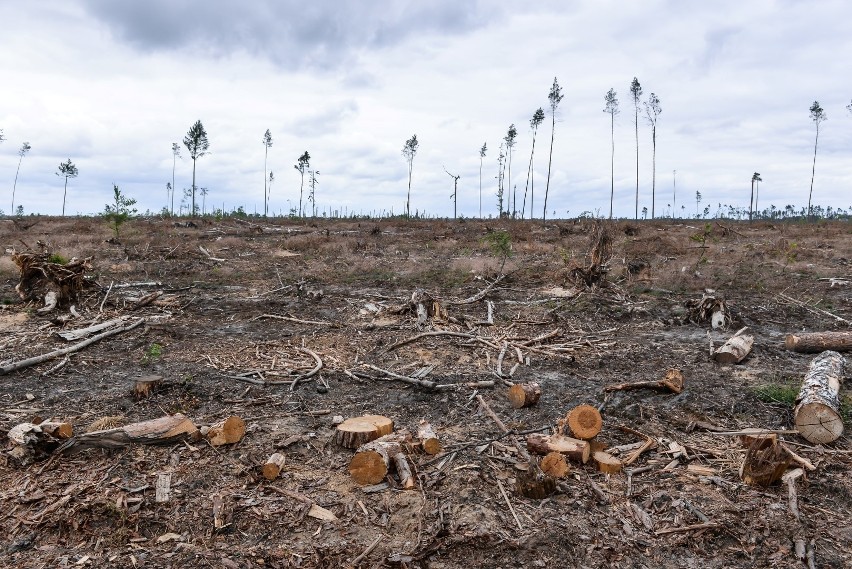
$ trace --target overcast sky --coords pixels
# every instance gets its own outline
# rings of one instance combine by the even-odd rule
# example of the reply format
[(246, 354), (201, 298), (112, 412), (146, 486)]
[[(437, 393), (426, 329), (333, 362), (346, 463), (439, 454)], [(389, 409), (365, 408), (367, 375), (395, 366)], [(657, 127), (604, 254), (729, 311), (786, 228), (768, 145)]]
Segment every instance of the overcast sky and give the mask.
[[(59, 214), (64, 180), (55, 175), (59, 163), (71, 158), (80, 174), (68, 182), (67, 214), (100, 212), (110, 199), (114, 182), (144, 210), (159, 211), (166, 203), (166, 183), (172, 181), (172, 142), (181, 142), (189, 127), (200, 118), (208, 133), (211, 153), (197, 160), (197, 186), (208, 188), (207, 206), (263, 211), (264, 131), (272, 131), (267, 167), (274, 172), (270, 208), (285, 212), (299, 201), (298, 157), (308, 149), (318, 176), (317, 207), (351, 212), (404, 211), (409, 170), (400, 150), (414, 133), (421, 144), (413, 164), (411, 209), (451, 217), (453, 176), (458, 175), (459, 214), (479, 215), (480, 147), (488, 143), (482, 169), (482, 213), (495, 215), (499, 146), (511, 123), (518, 129), (511, 174), (521, 208), (532, 146), (530, 119), (539, 106), (547, 113), (536, 142), (534, 166), (535, 216), (541, 218), (553, 120), (547, 98), (555, 75), (565, 95), (556, 112), (548, 216), (575, 216), (586, 210), (608, 216), (610, 187), (610, 124), (603, 96), (614, 87), (622, 110), (615, 123), (615, 214), (633, 216), (636, 169), (633, 106), (628, 86), (635, 75), (647, 96), (654, 92), (662, 103), (657, 125), (656, 214), (666, 214), (676, 182), (678, 211), (695, 212), (697, 190), (715, 212), (718, 203), (748, 207), (751, 173), (761, 173), (760, 206), (807, 205), (816, 132), (808, 108), (817, 99), (829, 117), (821, 126), (812, 201), (818, 204), (852, 208), (852, 79), (850, 71), (852, 4), (846, 0), (624, 1), (593, 0), (524, 2), (459, 0), (402, 1), (288, 0), (65, 0), (30, 2), (2, 1), (0, 120), (0, 208), (9, 215), (19, 149), (25, 140), (33, 146), (21, 163), (16, 200), (28, 213)], [(651, 206), (651, 131), (641, 112), (639, 126), (639, 208)], [(185, 149), (175, 171), (177, 191), (191, 186), (192, 164)]]

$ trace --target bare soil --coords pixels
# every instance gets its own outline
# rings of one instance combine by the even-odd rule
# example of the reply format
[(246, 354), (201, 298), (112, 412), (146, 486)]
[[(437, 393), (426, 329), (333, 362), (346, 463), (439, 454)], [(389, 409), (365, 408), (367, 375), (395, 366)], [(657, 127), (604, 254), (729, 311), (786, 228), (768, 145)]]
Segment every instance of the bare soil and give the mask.
[[(737, 473), (745, 452), (738, 439), (703, 429), (708, 424), (732, 431), (748, 427), (792, 429), (792, 402), (812, 357), (783, 350), (785, 332), (848, 329), (852, 317), (852, 227), (848, 223), (784, 224), (687, 221), (612, 224), (612, 254), (603, 285), (589, 288), (572, 279), (572, 269), (587, 265), (593, 222), (431, 221), (133, 220), (116, 239), (99, 219), (28, 218), (0, 221), (0, 351), (0, 365), (67, 346), (55, 333), (123, 315), (146, 318), (144, 325), (62, 357), (0, 377), (0, 440), (16, 424), (37, 418), (70, 421), (79, 433), (103, 418), (117, 426), (181, 411), (202, 426), (239, 414), (249, 429), (238, 444), (214, 448), (203, 442), (48, 455), (23, 468), (0, 458), (0, 567), (350, 567), (406, 567), (411, 568), (498, 567), (804, 567), (794, 543), (803, 542), (816, 567), (852, 567), (852, 446), (848, 434), (830, 445), (815, 447), (792, 433), (780, 437), (818, 467), (797, 485), (800, 520), (792, 514), (786, 486), (748, 487)], [(574, 464), (555, 494), (541, 501), (520, 496), (514, 484), (528, 466), (515, 447), (524, 437), (504, 434), (477, 401), (479, 394), (513, 433), (553, 428), (575, 404), (600, 407), (605, 424), (598, 438), (609, 447), (640, 442), (644, 433), (658, 442), (623, 473), (602, 475), (591, 465)], [(402, 490), (391, 476), (386, 489), (361, 488), (347, 474), (352, 451), (335, 446), (333, 417), (384, 414), (414, 433), (421, 418), (431, 422), (443, 443), (445, 455), (409, 454), (418, 481), (415, 490)], [(40, 239), (65, 258), (92, 256), (91, 282), (69, 318), (68, 307), (42, 316), (39, 302), (22, 303), (14, 289), (20, 276), (8, 253), (33, 248)], [(424, 331), (455, 331), (478, 338), (432, 334), (395, 348), (393, 344), (418, 334), (416, 313), (404, 309), (416, 288), (425, 289), (447, 312), (431, 318)], [(521, 357), (510, 347), (499, 364), (514, 382), (538, 381), (543, 391), (538, 405), (514, 410), (496, 373), (503, 342), (523, 347)], [(712, 363), (708, 351), (745, 325), (755, 337), (755, 351), (739, 366)], [(726, 301), (733, 320), (725, 331), (693, 319), (684, 304), (709, 290)], [(646, 389), (604, 393), (604, 385), (662, 378), (670, 367), (682, 370), (686, 387), (680, 395)], [(482, 291), (502, 267), (485, 237), (493, 231), (508, 231), (512, 245), (505, 278), (479, 302), (451, 304)], [(136, 377), (162, 375), (169, 387), (137, 402), (130, 393)], [(273, 451), (286, 454), (284, 472), (270, 483), (259, 469)], [(331, 523), (306, 515), (308, 505), (279, 490), (299, 493), (340, 518)], [(295, 384), (259, 385), (258, 381), (288, 380), (311, 369), (315, 362), (304, 347), (322, 358), (322, 372)], [(399, 381), (377, 369), (458, 387), (435, 390)], [(154, 502), (157, 477), (170, 472), (172, 496), (167, 503)], [(214, 528), (213, 498), (223, 501), (225, 527)], [(155, 290), (164, 293), (155, 302), (133, 311), (134, 301)], [(672, 440), (688, 450), (677, 462), (669, 451)], [(494, 304), (493, 326), (485, 324), (488, 300)], [(841, 393), (848, 422), (850, 403), (848, 387)]]

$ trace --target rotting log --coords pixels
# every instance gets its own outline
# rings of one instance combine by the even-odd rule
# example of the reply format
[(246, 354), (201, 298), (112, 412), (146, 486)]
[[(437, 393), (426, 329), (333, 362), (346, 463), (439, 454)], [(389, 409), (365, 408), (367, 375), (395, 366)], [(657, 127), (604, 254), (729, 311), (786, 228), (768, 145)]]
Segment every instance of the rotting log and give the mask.
[(590, 440), (600, 433), (603, 423), (600, 413), (595, 407), (588, 405), (580, 405), (571, 409), (566, 416), (566, 421), (573, 435), (577, 438), (584, 440)]
[(224, 420), (207, 427), (203, 427), (201, 431), (202, 434), (212, 446), (219, 446), (239, 442), (244, 437), (246, 430), (245, 422), (239, 416), (230, 416)]
[(337, 444), (346, 448), (357, 449), (367, 443), (389, 434), (393, 432), (394, 423), (390, 418), (379, 415), (367, 415), (348, 419), (337, 425), (335, 437)]
[(272, 481), (276, 479), (279, 475), (285, 464), (285, 455), (278, 453), (272, 453), (262, 468), (262, 473), (265, 479)]
[(168, 444), (188, 440), (197, 440), (199, 436), (199, 431), (193, 422), (182, 414), (175, 414), (111, 429), (90, 432), (73, 437), (67, 440), (58, 450), (64, 452), (90, 447), (97, 447), (111, 449), (119, 448), (133, 443), (142, 444)]
[(372, 485), (383, 481), (388, 474), (391, 462), (397, 454), (402, 453), (400, 443), (390, 435), (362, 445), (356, 452), (349, 465), (349, 472), (355, 482), (362, 485)]
[(852, 332), (848, 331), (801, 333), (796, 333), (788, 334), (785, 339), (785, 348), (792, 351), (802, 353), (816, 353), (829, 350), (837, 352), (841, 352), (852, 351)]
[(539, 401), (541, 394), (541, 389), (540, 384), (533, 382), (528, 383), (516, 384), (512, 385), (508, 391), (508, 396), (511, 406), (516, 409), (530, 407), (534, 405)]
[(541, 470), (546, 474), (555, 478), (562, 478), (567, 475), (570, 469), (565, 456), (563, 454), (556, 452), (550, 452), (542, 458), (540, 465)]
[(622, 469), (622, 464), (621, 460), (604, 451), (598, 451), (593, 453), (592, 458), (596, 465), (599, 471), (608, 474), (612, 474), (620, 472)]
[(713, 353), (713, 357), (716, 362), (723, 364), (734, 364), (739, 363), (747, 357), (751, 351), (755, 338), (751, 335), (743, 334), (744, 328), (735, 334)]
[(796, 401), (794, 412), (795, 424), (801, 436), (812, 443), (823, 444), (831, 442), (840, 437), (843, 432), (843, 420), (839, 410), (840, 406), (839, 391), (843, 375), (844, 357), (834, 351), (826, 351), (813, 358)]
[(792, 461), (782, 444), (773, 444), (762, 448), (757, 445), (749, 447), (740, 469), (740, 478), (749, 485), (768, 486), (780, 479)]
[(534, 433), (526, 436), (527, 449), (534, 454), (545, 455), (551, 452), (557, 452), (566, 456), (577, 462), (586, 463), (590, 455), (590, 447), (589, 442), (559, 435), (549, 435)]
[(425, 421), (421, 421), (418, 426), (417, 436), (422, 448), (424, 452), (431, 455), (435, 455), (441, 452), (443, 448), (442, 444), (435, 433), (431, 425)]

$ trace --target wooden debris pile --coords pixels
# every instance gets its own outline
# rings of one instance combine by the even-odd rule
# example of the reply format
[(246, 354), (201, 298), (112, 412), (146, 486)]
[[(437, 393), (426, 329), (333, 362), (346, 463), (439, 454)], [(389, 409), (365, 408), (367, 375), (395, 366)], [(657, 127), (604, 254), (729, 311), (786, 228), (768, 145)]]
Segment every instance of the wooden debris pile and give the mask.
[(586, 265), (574, 267), (569, 273), (570, 278), (577, 284), (589, 288), (606, 286), (606, 275), (609, 269), (608, 264), (612, 256), (612, 237), (609, 224), (600, 220), (595, 220), (589, 241), (589, 248)]
[(15, 289), (21, 299), (27, 302), (37, 300), (45, 304), (38, 312), (49, 312), (58, 306), (65, 307), (77, 302), (81, 291), (90, 284), (84, 276), (92, 270), (91, 257), (81, 259), (73, 258), (66, 263), (53, 252), (48, 244), (39, 241), (40, 252), (19, 252), (13, 249), (11, 255), (13, 261), (20, 269), (20, 280)]
[(688, 311), (688, 320), (698, 324), (701, 324), (709, 321), (713, 329), (716, 329), (728, 326), (731, 322), (731, 318), (724, 298), (717, 297), (714, 291), (708, 289), (703, 295), (701, 299), (692, 299), (685, 302), (684, 304)]

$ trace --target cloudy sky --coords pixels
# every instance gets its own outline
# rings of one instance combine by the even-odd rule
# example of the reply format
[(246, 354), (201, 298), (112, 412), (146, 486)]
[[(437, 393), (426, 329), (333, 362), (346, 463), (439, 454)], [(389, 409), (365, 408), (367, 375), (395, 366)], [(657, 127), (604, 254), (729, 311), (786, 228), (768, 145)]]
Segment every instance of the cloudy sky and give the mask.
[[(697, 190), (704, 196), (700, 207), (721, 203), (748, 207), (751, 173), (761, 173), (760, 206), (807, 205), (816, 133), (808, 108), (817, 99), (829, 117), (820, 127), (813, 202), (828, 206), (852, 208), (852, 79), (850, 69), (852, 4), (847, 1), (741, 0), (682, 1), (546, 0), (533, 3), (496, 0), (314, 0), (310, 2), (286, 0), (63, 0), (31, 2), (0, 1), (2, 88), (0, 92), (0, 208), (9, 214), (21, 143), (33, 145), (21, 164), (15, 201), (29, 213), (59, 214), (64, 180), (54, 175), (60, 163), (71, 158), (80, 176), (69, 181), (66, 212), (71, 214), (101, 212), (116, 183), (144, 209), (159, 211), (166, 203), (166, 183), (172, 181), (172, 142), (180, 142), (193, 122), (201, 119), (209, 136), (211, 153), (197, 162), (197, 186), (208, 188), (207, 206), (263, 211), (264, 131), (269, 128), (274, 139), (267, 165), (274, 173), (270, 209), (286, 212), (299, 201), (298, 157), (307, 149), (318, 175), (317, 208), (354, 212), (404, 211), (409, 170), (400, 150), (414, 133), (421, 144), (413, 164), (411, 209), (451, 217), (454, 174), (458, 179), (458, 211), (465, 216), (479, 215), (480, 146), (489, 147), (482, 164), (482, 214), (495, 214), (499, 146), (511, 123), (518, 129), (510, 176), (521, 206), (530, 162), (533, 112), (542, 106), (547, 116), (538, 131), (533, 172), (535, 217), (542, 215), (552, 120), (547, 95), (556, 76), (564, 94), (556, 112), (548, 216), (575, 216), (586, 210), (608, 216), (610, 185), (610, 121), (603, 109), (605, 92), (614, 87), (622, 109), (615, 122), (615, 214), (634, 215), (636, 153), (630, 81), (637, 76), (646, 97), (654, 92), (662, 103), (657, 125), (656, 214), (664, 214), (676, 198), (678, 211), (695, 212)], [(651, 130), (639, 116), (639, 207), (651, 207)], [(175, 172), (177, 190), (191, 186), (192, 164), (184, 150)]]

